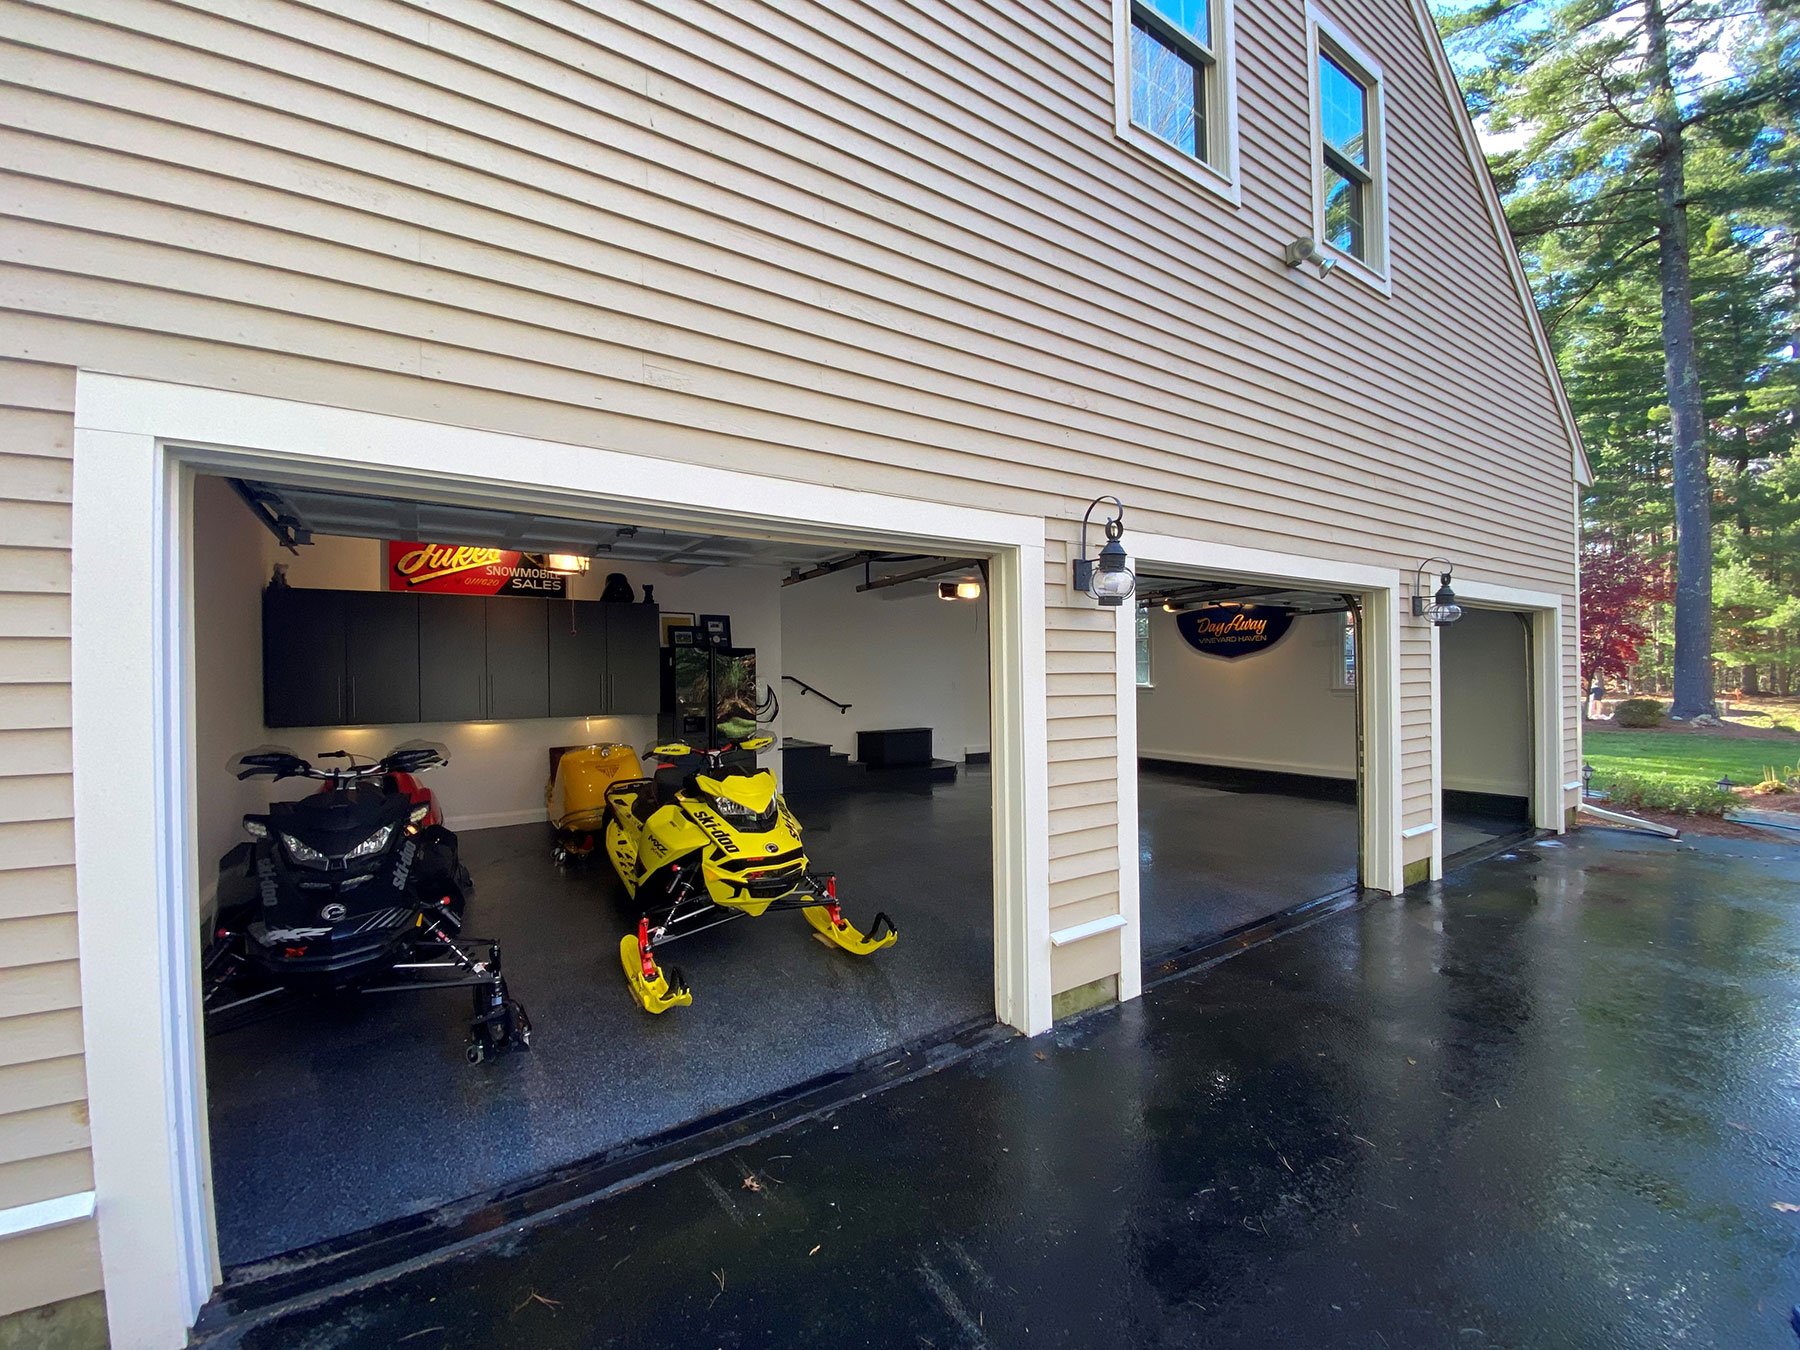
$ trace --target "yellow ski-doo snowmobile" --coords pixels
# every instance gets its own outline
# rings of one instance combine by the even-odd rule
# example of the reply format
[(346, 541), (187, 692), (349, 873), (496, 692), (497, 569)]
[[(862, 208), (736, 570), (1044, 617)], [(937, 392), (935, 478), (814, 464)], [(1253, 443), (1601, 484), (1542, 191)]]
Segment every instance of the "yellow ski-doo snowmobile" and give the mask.
[(631, 747), (618, 743), (601, 743), (551, 751), (553, 773), (546, 790), (547, 815), (554, 831), (553, 858), (559, 867), (581, 862), (591, 856), (602, 836), (607, 815), (607, 791), (614, 783), (639, 781), (645, 776), (639, 757)]
[(606, 850), (626, 889), (643, 910), (637, 931), (620, 940), (621, 962), (633, 999), (650, 1014), (691, 1003), (691, 994), (678, 968), (659, 966), (655, 950), (666, 943), (730, 920), (777, 910), (799, 909), (823, 942), (863, 957), (894, 943), (898, 931), (885, 913), (878, 913), (866, 935), (843, 918), (837, 898), (835, 874), (810, 872), (797, 821), (777, 791), (773, 773), (756, 768), (755, 752), (772, 742), (764, 736), (714, 750), (696, 750), (684, 743), (657, 745), (648, 752), (654, 767), (649, 776), (607, 788)]

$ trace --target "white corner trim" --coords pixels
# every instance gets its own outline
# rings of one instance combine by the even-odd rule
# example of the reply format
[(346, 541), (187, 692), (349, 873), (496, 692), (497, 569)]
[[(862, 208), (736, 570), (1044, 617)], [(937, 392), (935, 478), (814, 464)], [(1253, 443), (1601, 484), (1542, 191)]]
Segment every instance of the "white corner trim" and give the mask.
[(1123, 914), (1112, 914), (1081, 924), (1053, 931), (1050, 936), (1051, 946), (1060, 947), (1108, 932), (1119, 930), (1126, 926), (1127, 920)]
[(91, 1190), (0, 1210), (0, 1240), (47, 1230), (91, 1219), (95, 1212), (95, 1192)]
[(1402, 839), (1409, 839), (1424, 836), (1437, 830), (1437, 824), (1433, 821), (1404, 829), (1401, 833)]

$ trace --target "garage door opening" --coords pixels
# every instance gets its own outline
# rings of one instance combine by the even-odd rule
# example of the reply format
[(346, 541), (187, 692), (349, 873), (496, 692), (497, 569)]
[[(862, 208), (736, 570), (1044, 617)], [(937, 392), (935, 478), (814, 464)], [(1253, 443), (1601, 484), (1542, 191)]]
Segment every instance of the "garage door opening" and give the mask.
[[(271, 808), (320, 791), (315, 778), (234, 777), (225, 766), (243, 750), (280, 743), (320, 768), (375, 761), (402, 743), (442, 744), (449, 762), (417, 777), (454, 839), (470, 887), (456, 933), (498, 942), (509, 992), (530, 1014), (530, 1049), (468, 1063), (469, 987), (318, 996), (235, 987), (207, 1028), (204, 1050), (218, 1253), (225, 1268), (242, 1267), (511, 1185), (995, 1015), (996, 998), (987, 567), (984, 557), (860, 547), (856, 538), (733, 536), (640, 517), (619, 524), (268, 481), (199, 476), (192, 497), (195, 801), (202, 952), (255, 920), (263, 896), (258, 847), (285, 866), (304, 853), (270, 832)], [(545, 793), (570, 749), (621, 745), (654, 774), (654, 747), (762, 740), (754, 765), (781, 779), (812, 870), (833, 873), (843, 917), (876, 939), (888, 914), (899, 940), (864, 957), (832, 945), (803, 912), (770, 912), (692, 931), (657, 949), (664, 969), (679, 968), (693, 1001), (652, 1017), (629, 996), (620, 947), (641, 917), (600, 846), (588, 858), (559, 857)], [(689, 761), (658, 792), (697, 791)]]
[(1355, 596), (1249, 582), (1154, 575), (1139, 577), (1137, 703), (1140, 906), (1144, 953), (1151, 959), (1199, 944), (1357, 884), (1362, 833), (1359, 766), (1358, 603)]
[(1459, 621), (1438, 629), (1441, 712), (1443, 852), (1447, 858), (1532, 829), (1531, 793), (1534, 778), (1531, 691), (1530, 615), (1519, 612), (1466, 606)]

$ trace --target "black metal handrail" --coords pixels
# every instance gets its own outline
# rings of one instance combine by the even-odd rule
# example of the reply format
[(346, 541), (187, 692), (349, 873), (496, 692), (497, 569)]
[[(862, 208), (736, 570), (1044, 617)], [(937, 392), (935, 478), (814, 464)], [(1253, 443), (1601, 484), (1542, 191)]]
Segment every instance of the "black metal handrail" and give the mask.
[(791, 675), (783, 674), (783, 681), (791, 682), (799, 686), (805, 694), (812, 694), (837, 707), (841, 714), (849, 711), (852, 705), (848, 703), (840, 702), (800, 679)]

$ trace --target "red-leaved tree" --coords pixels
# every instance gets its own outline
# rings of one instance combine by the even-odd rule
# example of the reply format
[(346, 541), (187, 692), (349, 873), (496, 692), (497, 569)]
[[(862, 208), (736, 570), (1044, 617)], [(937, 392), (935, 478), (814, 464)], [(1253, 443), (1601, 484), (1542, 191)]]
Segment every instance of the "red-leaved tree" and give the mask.
[(1581, 597), (1581, 659), (1584, 687), (1591, 685), (1596, 676), (1613, 685), (1625, 682), (1643, 644), (1650, 636), (1651, 605), (1669, 598), (1667, 569), (1651, 560), (1630, 540), (1602, 533), (1585, 540), (1582, 552)]

